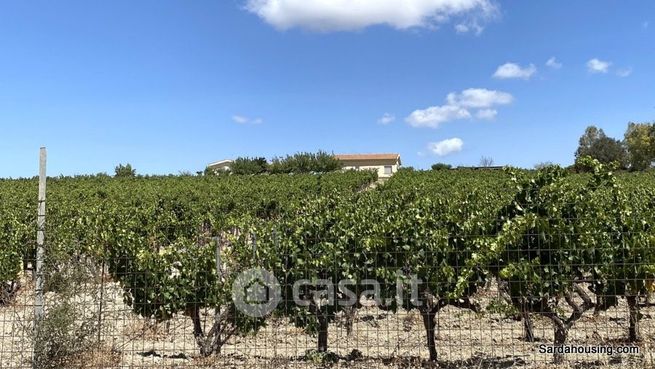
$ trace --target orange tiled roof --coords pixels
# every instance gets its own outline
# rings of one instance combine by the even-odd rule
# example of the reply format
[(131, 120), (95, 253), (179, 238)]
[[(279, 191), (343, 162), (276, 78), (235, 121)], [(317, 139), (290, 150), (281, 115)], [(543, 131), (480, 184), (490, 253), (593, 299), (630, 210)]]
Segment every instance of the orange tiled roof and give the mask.
[(335, 155), (336, 158), (343, 161), (354, 160), (399, 160), (399, 154), (393, 153), (381, 153), (379, 154), (339, 154)]

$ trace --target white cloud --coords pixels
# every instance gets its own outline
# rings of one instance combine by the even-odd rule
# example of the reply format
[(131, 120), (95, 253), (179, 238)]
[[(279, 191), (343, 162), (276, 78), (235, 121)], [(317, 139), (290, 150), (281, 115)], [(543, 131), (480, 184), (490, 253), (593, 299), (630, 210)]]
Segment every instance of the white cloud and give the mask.
[(237, 123), (242, 124), (248, 123), (249, 119), (246, 117), (238, 115), (233, 115), (232, 117), (233, 121)]
[(447, 139), (437, 142), (432, 142), (428, 144), (428, 149), (433, 153), (439, 156), (444, 156), (453, 153), (461, 151), (463, 147), (463, 141), (459, 138), (451, 138)]
[(470, 28), (468, 25), (461, 23), (460, 24), (456, 24), (454, 27), (457, 33), (465, 33), (469, 32)]
[(389, 113), (385, 113), (382, 117), (379, 118), (377, 122), (380, 124), (386, 125), (391, 123), (395, 121), (396, 118), (395, 115)]
[(609, 69), (609, 68), (612, 63), (607, 61), (603, 61), (596, 58), (593, 58), (586, 63), (587, 68), (590, 73), (607, 73)]
[(449, 105), (455, 105), (467, 108), (488, 108), (497, 105), (504, 105), (509, 104), (513, 101), (513, 97), (511, 94), (495, 90), (491, 90), (480, 88), (471, 88), (465, 90), (458, 94), (454, 93), (449, 93), (447, 96), (447, 101)]
[(499, 105), (505, 105), (510, 103), (514, 100), (511, 94), (499, 91), (476, 88), (471, 88), (458, 93), (449, 93), (446, 98), (446, 104), (413, 111), (405, 120), (408, 124), (414, 127), (423, 127), (436, 128), (441, 124), (448, 121), (471, 118), (472, 115), (469, 109), (481, 109), (476, 114), (477, 119), (492, 119), (497, 114), (496, 110), (489, 108)]
[(458, 33), (465, 33), (472, 32), (476, 35), (480, 35), (484, 29), (480, 24), (476, 18), (472, 18), (465, 22), (459, 23), (454, 26), (455, 31)]
[(425, 127), (436, 128), (442, 123), (453, 120), (460, 119), (470, 118), (470, 114), (469, 111), (461, 107), (453, 105), (445, 105), (441, 106), (434, 106), (412, 112), (405, 120), (413, 127)]
[(296, 27), (325, 32), (334, 31), (349, 31), (361, 29), (375, 25), (387, 25), (397, 29), (406, 29), (416, 27), (434, 28), (439, 25), (444, 23), (455, 17), (468, 20), (460, 23), (467, 27), (466, 31), (480, 27), (477, 22), (491, 20), (499, 14), (498, 7), (493, 0), (248, 0), (245, 9), (257, 15), (265, 21), (278, 29), (284, 30)]
[(562, 63), (558, 61), (557, 60), (555, 57), (551, 57), (546, 61), (545, 65), (551, 68), (555, 69), (559, 69), (562, 67)]
[(233, 121), (239, 124), (259, 124), (263, 123), (263, 119), (261, 118), (254, 118), (252, 119), (245, 116), (239, 115), (233, 115), (232, 118)]
[(495, 118), (497, 114), (497, 110), (493, 109), (483, 109), (476, 112), (476, 117), (479, 119), (487, 120), (491, 120)]
[(631, 75), (632, 73), (632, 68), (622, 68), (618, 70), (617, 70), (616, 74), (620, 77), (627, 77)]
[(521, 66), (515, 63), (510, 63), (508, 62), (498, 67), (493, 76), (494, 78), (501, 79), (530, 79), (536, 71), (536, 67), (532, 64), (525, 67), (521, 67)]

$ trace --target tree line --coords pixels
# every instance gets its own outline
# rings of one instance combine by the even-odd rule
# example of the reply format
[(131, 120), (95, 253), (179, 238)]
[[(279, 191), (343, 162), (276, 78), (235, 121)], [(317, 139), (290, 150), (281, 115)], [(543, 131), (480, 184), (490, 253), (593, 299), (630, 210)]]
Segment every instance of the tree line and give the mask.
[[(307, 173), (325, 173), (335, 171), (341, 169), (342, 165), (340, 161), (332, 154), (322, 151), (316, 152), (300, 152), (282, 157), (273, 157), (270, 162), (263, 157), (238, 157), (230, 166), (229, 171), (222, 172), (241, 175), (272, 174)], [(204, 173), (206, 175), (214, 175), (222, 173), (207, 167)]]
[(584, 133), (579, 140), (579, 146), (575, 153), (576, 161), (574, 165), (576, 169), (585, 171), (585, 167), (580, 163), (580, 159), (586, 156), (589, 156), (605, 164), (616, 163), (620, 169), (626, 169), (634, 171), (640, 171), (652, 167), (655, 160), (655, 123), (638, 123), (630, 122), (627, 127), (623, 140), (617, 139), (607, 136), (603, 130), (594, 126), (587, 127)]
[[(642, 171), (655, 166), (655, 123), (641, 123), (629, 122), (623, 140), (607, 136), (603, 130), (593, 125), (586, 127), (584, 134), (580, 137), (578, 147), (575, 153), (575, 163), (568, 169), (574, 172), (588, 172), (592, 169), (585, 165), (582, 159), (587, 156), (597, 160), (603, 164), (614, 164), (619, 170)], [(436, 163), (431, 166), (431, 170), (441, 170), (452, 169), (451, 165), (444, 163)], [(479, 167), (489, 167), (493, 165), (493, 159), (483, 156), (480, 161)], [(548, 161), (535, 164), (534, 169), (541, 169), (546, 167), (553, 166), (553, 162)]]

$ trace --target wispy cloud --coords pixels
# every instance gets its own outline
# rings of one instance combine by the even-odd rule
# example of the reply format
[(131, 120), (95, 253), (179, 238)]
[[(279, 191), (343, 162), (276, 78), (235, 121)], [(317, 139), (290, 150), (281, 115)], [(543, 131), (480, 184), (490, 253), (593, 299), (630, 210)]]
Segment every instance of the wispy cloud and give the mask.
[(501, 79), (530, 79), (536, 72), (536, 68), (533, 64), (523, 67), (515, 63), (508, 62), (498, 67), (493, 76), (494, 78)]
[(476, 112), (476, 118), (486, 120), (492, 120), (496, 117), (497, 113), (497, 110), (493, 109), (483, 109)]
[(428, 144), (428, 150), (434, 154), (441, 156), (445, 156), (449, 154), (461, 151), (463, 147), (464, 143), (462, 139), (454, 137), (454, 138), (447, 139), (437, 142), (432, 142)]
[(480, 35), (484, 29), (484, 28), (479, 22), (477, 18), (471, 18), (465, 22), (456, 24), (454, 27), (455, 31), (460, 34), (472, 32), (476, 35)]
[(297, 27), (322, 32), (359, 30), (374, 25), (387, 25), (397, 29), (406, 29), (418, 27), (432, 29), (453, 19), (459, 19), (457, 32), (481, 31), (484, 23), (499, 16), (499, 9), (494, 0), (328, 0), (248, 0), (245, 8), (276, 28), (283, 30)]
[(557, 60), (555, 57), (551, 57), (546, 61), (545, 65), (551, 68), (555, 69), (559, 69), (562, 67), (562, 63), (558, 61)]
[(261, 118), (251, 118), (241, 115), (234, 115), (233, 114), (232, 119), (235, 123), (242, 124), (259, 124), (263, 123), (263, 119)]
[(433, 106), (423, 109), (417, 109), (404, 119), (408, 124), (414, 127), (423, 127), (436, 128), (441, 124), (448, 121), (471, 118), (473, 115), (470, 110), (477, 110), (474, 115), (480, 119), (492, 119), (498, 112), (491, 108), (495, 106), (510, 104), (513, 100), (513, 96), (508, 93), (499, 91), (480, 88), (470, 88), (457, 93), (449, 93), (446, 98), (446, 103), (443, 105)]
[(607, 73), (612, 63), (608, 61), (603, 61), (596, 58), (593, 58), (586, 63), (587, 68), (590, 73)]
[(385, 113), (382, 117), (379, 118), (377, 122), (380, 124), (385, 125), (389, 124), (395, 121), (396, 118), (395, 115), (389, 113)]
[(616, 75), (620, 77), (627, 77), (631, 75), (632, 73), (632, 68), (621, 68), (616, 71)]
[(642, 24), (642, 29), (644, 29), (645, 30), (649, 28), (649, 23), (648, 21), (644, 21)]

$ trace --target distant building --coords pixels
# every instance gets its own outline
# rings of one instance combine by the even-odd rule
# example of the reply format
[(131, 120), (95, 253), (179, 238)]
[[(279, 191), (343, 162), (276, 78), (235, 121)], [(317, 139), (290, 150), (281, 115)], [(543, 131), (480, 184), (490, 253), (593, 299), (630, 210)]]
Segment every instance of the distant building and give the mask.
[(230, 167), (234, 161), (229, 159), (225, 159), (227, 160), (223, 160), (211, 163), (207, 166), (207, 168), (215, 171), (215, 172), (228, 171), (231, 169)]
[(373, 170), (377, 172), (378, 178), (385, 179), (390, 177), (395, 173), (396, 173), (401, 165), (400, 155), (395, 153), (386, 153), (382, 154), (339, 154), (334, 156), (342, 163), (344, 169), (365, 170)]

